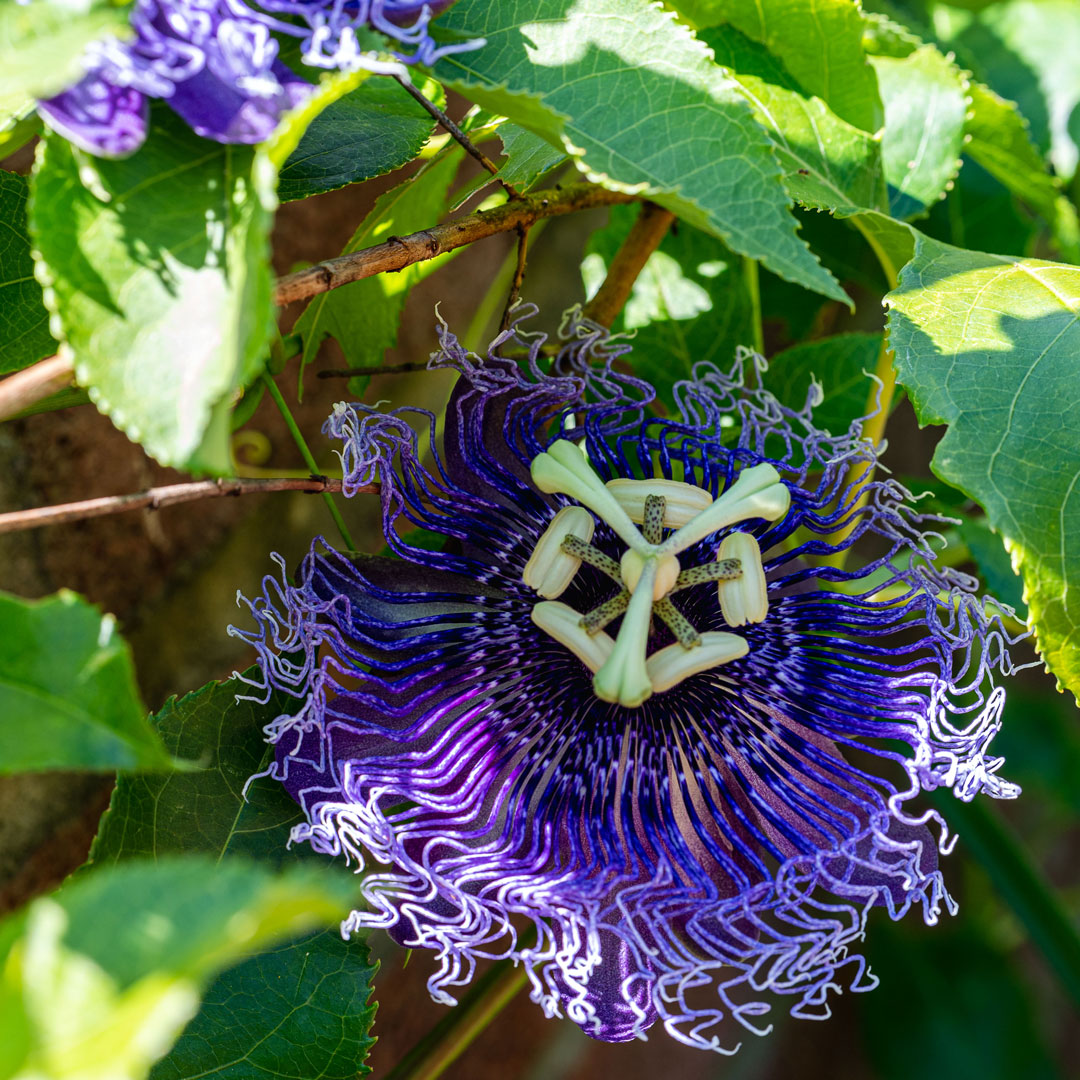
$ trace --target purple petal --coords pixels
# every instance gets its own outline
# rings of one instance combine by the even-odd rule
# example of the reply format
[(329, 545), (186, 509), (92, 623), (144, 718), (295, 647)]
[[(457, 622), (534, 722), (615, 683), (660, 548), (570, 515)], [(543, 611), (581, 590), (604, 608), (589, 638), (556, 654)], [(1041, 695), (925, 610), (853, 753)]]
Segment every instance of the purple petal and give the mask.
[(118, 158), (134, 153), (145, 140), (148, 123), (148, 100), (135, 89), (112, 86), (97, 75), (87, 75), (78, 83), (55, 97), (39, 102), (38, 109), (48, 126), (82, 149), (101, 157)]

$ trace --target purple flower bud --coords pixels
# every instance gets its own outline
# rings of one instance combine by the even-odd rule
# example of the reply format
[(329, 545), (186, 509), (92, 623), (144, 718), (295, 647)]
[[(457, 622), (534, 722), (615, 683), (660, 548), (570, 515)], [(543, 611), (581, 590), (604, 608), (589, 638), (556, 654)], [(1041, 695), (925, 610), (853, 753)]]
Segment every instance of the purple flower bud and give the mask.
[[(43, 118), (65, 137), (91, 153), (115, 158), (133, 152), (146, 136), (147, 98), (163, 98), (199, 135), (224, 143), (259, 143), (273, 131), (282, 113), (298, 104), (310, 91), (310, 85), (279, 60), (276, 34), (300, 40), (304, 63), (322, 69), (366, 68), (381, 73), (404, 71), (403, 64), (419, 61), (429, 65), (443, 55), (477, 45), (463, 42), (439, 48), (427, 33), (430, 17), (449, 6), (449, 0), (426, 4), (402, 0), (257, 0), (134, 0), (131, 17), (133, 39), (126, 41), (106, 40), (90, 48), (86, 75), (79, 83), (40, 105)], [(387, 35), (401, 47), (390, 61), (366, 50), (357, 32), (369, 27)]]

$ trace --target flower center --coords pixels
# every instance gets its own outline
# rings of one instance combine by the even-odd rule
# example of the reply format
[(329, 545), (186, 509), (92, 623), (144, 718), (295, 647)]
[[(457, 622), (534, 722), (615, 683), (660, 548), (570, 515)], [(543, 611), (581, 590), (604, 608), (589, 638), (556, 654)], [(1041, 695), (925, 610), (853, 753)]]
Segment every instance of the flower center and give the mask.
[[(604, 485), (576, 444), (564, 439), (556, 442), (531, 462), (531, 478), (542, 492), (564, 494), (582, 505), (562, 508), (540, 538), (524, 570), (522, 580), (544, 598), (532, 610), (532, 622), (575, 654), (594, 672), (593, 689), (599, 699), (629, 707), (639, 706), (654, 693), (669, 689), (690, 676), (746, 655), (749, 643), (737, 634), (712, 631), (698, 632), (670, 598), (684, 588), (716, 581), (724, 620), (732, 627), (763, 621), (769, 608), (759, 545), (751, 533), (732, 532), (723, 540), (714, 562), (683, 570), (677, 555), (713, 533), (750, 519), (777, 520), (787, 513), (791, 495), (772, 465), (763, 464), (744, 469), (735, 482), (715, 500), (705, 490), (680, 481), (617, 479)], [(556, 600), (570, 584), (584, 562), (610, 576), (620, 589), (592, 611), (583, 614)], [(590, 544), (595, 526), (593, 515), (606, 523), (627, 546), (619, 563)], [(646, 655), (653, 616), (662, 620), (676, 637), (676, 643)], [(622, 622), (615, 640), (604, 632), (604, 627), (621, 615)]]

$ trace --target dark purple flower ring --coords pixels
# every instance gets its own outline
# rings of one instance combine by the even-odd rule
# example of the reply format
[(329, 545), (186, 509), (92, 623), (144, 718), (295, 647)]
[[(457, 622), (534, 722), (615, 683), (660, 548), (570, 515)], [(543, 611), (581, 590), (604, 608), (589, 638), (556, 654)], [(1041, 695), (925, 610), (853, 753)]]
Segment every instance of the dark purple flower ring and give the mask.
[[(445, 326), (433, 364), (459, 370), (439, 450), (435, 416), (340, 404), (326, 427), (341, 442), (346, 492), (378, 480), (385, 535), (395, 557), (344, 556), (317, 540), (292, 583), (270, 577), (251, 607), (258, 629), (235, 632), (255, 646), (262, 668), (259, 696), (281, 689), (304, 703), (268, 726), (277, 776), (306, 813), (292, 838), (357, 865), (363, 906), (345, 923), (345, 932), (382, 927), (402, 943), (436, 952), (431, 994), (448, 1004), (482, 957), (509, 957), (527, 967), (534, 1001), (603, 1040), (638, 1038), (657, 1020), (684, 1043), (721, 1051), (732, 1039), (726, 1020), (759, 1034), (771, 1001), (786, 999), (794, 1016), (827, 1016), (829, 990), (873, 986), (856, 948), (874, 906), (896, 919), (916, 905), (930, 924), (951, 904), (936, 859), (948, 833), (937, 813), (910, 805), (919, 791), (949, 786), (959, 798), (1015, 796), (989, 751), (1003, 702), (993, 676), (1011, 671), (1007, 630), (967, 576), (936, 565), (931, 518), (916, 513), (903, 486), (867, 472), (876, 455), (858, 425), (836, 437), (814, 427), (811, 401), (796, 411), (744, 383), (745, 351), (729, 374), (703, 363), (675, 391), (676, 415), (652, 417), (653, 388), (612, 365), (629, 347), (574, 315), (553, 365), (521, 317), (482, 358), (466, 353)], [(407, 543), (409, 527), (444, 537), (439, 551)]]

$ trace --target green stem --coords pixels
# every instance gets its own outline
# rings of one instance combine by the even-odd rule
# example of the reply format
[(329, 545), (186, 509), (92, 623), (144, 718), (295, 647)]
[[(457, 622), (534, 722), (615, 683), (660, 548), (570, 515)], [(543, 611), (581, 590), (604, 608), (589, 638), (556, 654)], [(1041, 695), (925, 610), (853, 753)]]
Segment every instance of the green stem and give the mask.
[(1027, 929), (1032, 941), (1041, 952), (1073, 999), (1080, 1005), (1080, 936), (1052, 887), (1029, 859), (1023, 845), (1012, 829), (982, 802), (963, 803), (939, 788), (930, 798), (940, 811), (956, 824), (961, 844), (968, 848), (986, 872), (999, 895)]
[(503, 961), (495, 965), (476, 982), (470, 994), (426, 1035), (387, 1076), (384, 1080), (434, 1080), (467, 1049), (474, 1040), (526, 984), (528, 977), (524, 967), (512, 965), (511, 961)]
[[(264, 372), (262, 379), (267, 390), (282, 416), (311, 474), (315, 476), (321, 475), (318, 465), (308, 446), (300, 429), (273, 378)], [(347, 527), (332, 496), (324, 491), (322, 495), (331, 516), (348, 551), (355, 552), (357, 548), (350, 535)], [(280, 339), (276, 338), (275, 343), (280, 350)]]
[(742, 266), (744, 279), (751, 303), (752, 332), (753, 336), (753, 349), (760, 355), (764, 355), (764, 345), (760, 288), (758, 262), (748, 256), (742, 256)]

